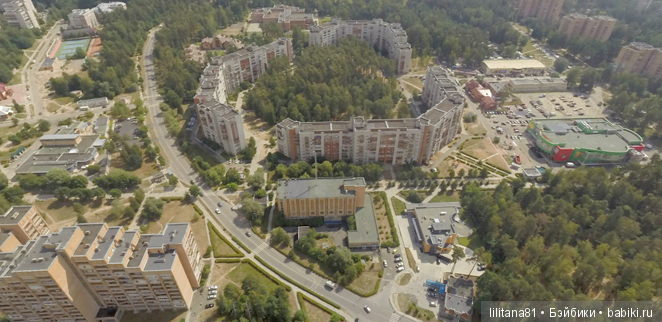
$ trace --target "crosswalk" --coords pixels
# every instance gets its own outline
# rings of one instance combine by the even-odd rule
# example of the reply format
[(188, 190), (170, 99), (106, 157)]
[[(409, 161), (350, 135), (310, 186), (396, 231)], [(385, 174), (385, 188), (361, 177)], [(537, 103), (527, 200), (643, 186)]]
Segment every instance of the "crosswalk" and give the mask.
[(390, 316), (389, 322), (395, 322), (399, 321), (402, 317), (402, 315), (396, 313), (392, 313), (391, 318)]
[(256, 254), (260, 253), (260, 252), (268, 247), (268, 244), (267, 244), (263, 242), (263, 243), (259, 245), (256, 249), (255, 249), (252, 251)]
[(322, 283), (324, 282), (324, 279), (320, 278), (316, 278), (315, 280), (310, 287), (312, 289), (314, 289)]

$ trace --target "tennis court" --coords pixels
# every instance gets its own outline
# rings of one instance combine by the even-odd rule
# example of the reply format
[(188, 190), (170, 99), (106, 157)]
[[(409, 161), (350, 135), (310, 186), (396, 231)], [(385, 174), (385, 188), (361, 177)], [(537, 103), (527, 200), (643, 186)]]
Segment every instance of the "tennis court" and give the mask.
[(92, 39), (81, 39), (79, 40), (75, 40), (63, 41), (58, 50), (55, 56), (59, 59), (65, 59), (69, 56), (75, 54), (77, 48), (82, 48), (87, 54), (88, 47)]

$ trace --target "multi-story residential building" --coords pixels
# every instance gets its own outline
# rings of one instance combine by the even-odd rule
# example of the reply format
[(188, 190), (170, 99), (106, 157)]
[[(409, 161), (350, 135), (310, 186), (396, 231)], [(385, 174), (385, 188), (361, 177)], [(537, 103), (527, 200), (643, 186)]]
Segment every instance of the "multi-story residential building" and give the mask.
[(410, 68), (412, 50), (410, 45), (407, 41), (407, 34), (402, 28), (399, 23), (389, 23), (385, 22), (381, 19), (376, 19), (369, 21), (343, 21), (339, 19), (335, 19), (330, 22), (319, 26), (314, 26), (310, 28), (309, 39), (310, 46), (328, 46), (334, 43), (341, 38), (352, 35), (364, 40), (377, 49), (388, 52), (388, 57), (396, 61), (396, 72), (400, 74), (405, 74), (409, 72)]
[(95, 13), (94, 9), (73, 9), (71, 13), (68, 14), (69, 24), (70, 27), (79, 28), (95, 28), (98, 26), (98, 22)]
[(124, 231), (124, 227), (109, 227), (104, 223), (94, 223), (62, 228), (59, 232), (44, 235), (17, 247), (12, 251), (0, 253), (0, 309), (13, 321), (80, 322), (119, 322), (124, 311), (143, 311), (188, 309), (191, 305), (193, 289), (198, 287), (202, 263), (192, 231), (187, 223), (167, 224), (162, 234), (142, 235), (136, 231)]
[(608, 16), (594, 16), (590, 17), (579, 13), (574, 13), (563, 17), (558, 30), (569, 38), (582, 38), (603, 41), (607, 41), (616, 26), (617, 20)]
[(278, 25), (286, 32), (291, 30), (295, 27), (299, 27), (303, 29), (306, 29), (314, 24), (315, 14), (306, 14), (304, 9), (296, 7), (277, 4), (271, 8), (265, 7), (266, 8), (252, 9), (250, 21), (252, 23), (274, 23)]
[(357, 229), (348, 231), (348, 247), (366, 249), (370, 248), (375, 249), (379, 246), (379, 234), (373, 207), (372, 200), (368, 194), (366, 199), (366, 181), (361, 177), (355, 178), (322, 178), (292, 179), (280, 179), (277, 184), (276, 208), (282, 211), (287, 218), (294, 219), (302, 219), (314, 217), (323, 217), (325, 223), (341, 223), (344, 216), (354, 216)]
[(39, 24), (36, 15), (37, 12), (31, 0), (10, 0), (2, 3), (2, 8), (4, 12), (4, 15), (10, 26), (18, 28), (39, 28)]
[(616, 65), (615, 72), (625, 72), (638, 74), (656, 79), (660, 79), (662, 76), (662, 49), (654, 47), (646, 43), (638, 42), (634, 42), (623, 47), (615, 61)]
[(540, 19), (544, 21), (552, 22), (558, 20), (565, 0), (520, 0), (518, 7), (517, 15), (520, 17), (535, 17)]
[[(0, 216), (0, 251), (2, 251), (11, 245), (13, 240), (21, 244), (24, 244), (33, 239), (51, 232), (48, 226), (35, 207), (31, 205), (13, 206), (4, 214)], [(12, 247), (9, 251), (13, 250)]]
[(201, 103), (197, 104), (197, 109), (200, 119), (200, 129), (205, 137), (220, 145), (227, 153), (234, 155), (238, 154), (242, 149), (246, 148), (246, 141), (243, 128), (243, 120), (240, 114), (230, 106), (225, 104), (213, 101), (209, 103)]
[(241, 115), (231, 107), (225, 104), (227, 100), (227, 94), (238, 90), (241, 82), (254, 82), (265, 73), (270, 60), (284, 55), (291, 63), (293, 56), (291, 38), (281, 38), (276, 41), (263, 46), (250, 45), (246, 48), (224, 56), (212, 58), (212, 62), (204, 69), (200, 79), (200, 87), (194, 99), (200, 119), (205, 137), (220, 145), (229, 153), (236, 154), (246, 147)]
[(359, 164), (378, 162), (402, 165), (410, 162), (427, 163), (433, 155), (452, 140), (457, 133), (464, 102), (464, 98), (457, 89), (457, 84), (449, 79), (444, 69), (440, 67), (429, 67), (423, 94), (423, 98), (429, 109), (417, 118), (407, 119), (380, 119), (366, 120), (362, 117), (354, 117), (347, 121), (315, 122), (304, 122), (294, 121), (288, 118), (277, 124), (276, 131), (279, 152), (294, 160), (310, 160), (317, 156), (332, 160), (347, 160)]

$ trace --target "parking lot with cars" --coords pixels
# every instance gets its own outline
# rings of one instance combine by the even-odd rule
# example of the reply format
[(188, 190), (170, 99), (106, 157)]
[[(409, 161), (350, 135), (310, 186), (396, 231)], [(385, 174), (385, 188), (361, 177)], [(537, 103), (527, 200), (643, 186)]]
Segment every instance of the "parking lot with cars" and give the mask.
[(130, 118), (128, 119), (119, 121), (119, 120), (115, 122), (115, 126), (114, 130), (117, 134), (125, 136), (129, 138), (129, 144), (140, 144), (139, 130), (139, 126), (138, 121), (134, 118)]

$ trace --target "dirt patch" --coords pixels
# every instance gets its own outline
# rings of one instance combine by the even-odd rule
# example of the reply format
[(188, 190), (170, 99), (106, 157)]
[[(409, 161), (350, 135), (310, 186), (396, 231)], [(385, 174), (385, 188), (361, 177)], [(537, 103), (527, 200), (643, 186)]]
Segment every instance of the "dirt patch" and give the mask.
[[(380, 242), (383, 242), (391, 240), (391, 227), (388, 221), (388, 218), (386, 214), (386, 209), (385, 209), (383, 200), (375, 195), (373, 197), (373, 203), (375, 211), (375, 215), (377, 223), (378, 231), (379, 229)], [(378, 202), (375, 203), (376, 199)]]
[[(495, 155), (485, 160), (485, 162), (495, 165), (504, 169), (508, 169), (510, 165), (504, 160), (504, 156), (500, 155)], [(505, 156), (506, 158), (510, 158), (509, 156)]]
[(482, 160), (490, 157), (497, 153), (497, 151), (493, 144), (490, 142), (490, 138), (484, 138), (482, 139), (475, 139), (469, 140), (465, 142), (462, 148), (462, 152), (474, 157), (477, 159)]
[(378, 283), (380, 279), (379, 273), (382, 269), (381, 263), (373, 261), (370, 262), (366, 262), (366, 269), (362, 274), (349, 284), (349, 286), (358, 291), (362, 293), (369, 293), (373, 291), (377, 282)]
[(397, 283), (400, 285), (407, 285), (410, 281), (412, 277), (412, 274), (410, 273), (407, 273), (403, 274), (398, 278)]
[[(126, 218), (121, 214), (115, 218), (111, 218), (109, 212), (111, 208), (111, 203), (115, 200), (109, 199), (102, 202), (104, 203), (99, 203), (99, 206), (88, 211), (84, 215), (84, 216), (88, 222), (93, 223), (106, 222), (110, 226), (123, 226), (127, 225), (131, 222), (131, 218)], [(130, 203), (128, 198), (122, 199), (121, 200), (124, 205), (124, 207), (128, 207)]]

